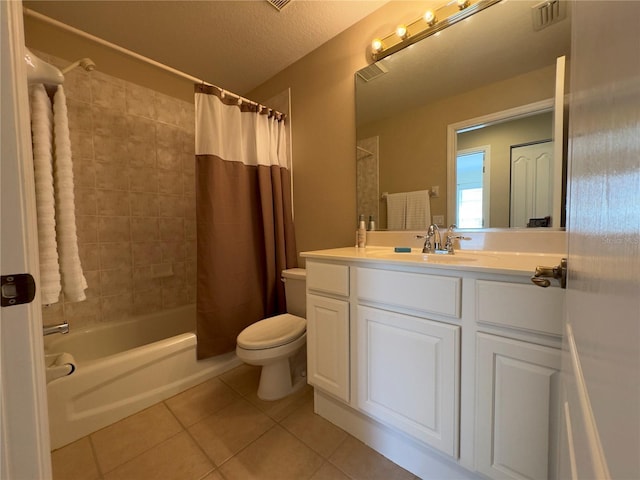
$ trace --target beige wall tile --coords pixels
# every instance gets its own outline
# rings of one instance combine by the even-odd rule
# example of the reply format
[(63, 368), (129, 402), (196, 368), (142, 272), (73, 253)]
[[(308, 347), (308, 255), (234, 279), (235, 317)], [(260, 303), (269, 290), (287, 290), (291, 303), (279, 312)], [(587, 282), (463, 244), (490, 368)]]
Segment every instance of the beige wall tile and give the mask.
[(96, 243), (98, 240), (98, 216), (76, 215), (76, 231), (79, 244), (90, 243)]
[(130, 166), (151, 168), (155, 168), (157, 163), (156, 159), (157, 155), (156, 150), (151, 142), (134, 140), (130, 140), (126, 145), (127, 158)]
[(162, 194), (181, 195), (184, 193), (184, 185), (180, 175), (173, 171), (159, 170), (158, 173), (158, 192)]
[(71, 328), (79, 328), (101, 321), (102, 317), (101, 312), (101, 303), (99, 298), (92, 298), (81, 302), (67, 303), (64, 304), (64, 317), (70, 324)]
[(181, 171), (183, 162), (182, 159), (182, 154), (179, 148), (159, 145), (156, 154), (156, 159), (158, 168), (177, 172)]
[(95, 105), (111, 108), (124, 113), (126, 108), (124, 82), (109, 76), (100, 74), (96, 70), (91, 76), (91, 88), (92, 100)]
[(124, 319), (128, 317), (132, 314), (133, 306), (133, 293), (125, 293), (127, 294), (122, 294), (110, 296), (100, 296), (102, 322), (116, 321)]
[(161, 242), (162, 260), (163, 263), (174, 263), (183, 262), (185, 259), (185, 242)]
[(115, 217), (107, 216), (98, 217), (98, 238), (99, 242), (130, 242), (131, 238), (130, 221), (130, 216), (119, 216)]
[(79, 101), (69, 98), (67, 98), (68, 119), (70, 124), (76, 126), (78, 131), (86, 132), (90, 135), (93, 129), (93, 117), (91, 105), (90, 103)]
[(94, 159), (93, 136), (84, 131), (73, 128), (70, 132), (70, 137), (72, 156), (75, 162), (79, 158), (85, 158)]
[(94, 134), (93, 140), (94, 148), (94, 157), (95, 161), (103, 163), (109, 163), (126, 164), (128, 157), (128, 151), (127, 146), (122, 137), (108, 134), (102, 135)]
[(141, 292), (151, 290), (155, 290), (157, 293), (158, 302), (161, 303), (161, 299), (162, 279), (157, 277), (154, 273), (154, 267), (159, 264), (153, 264), (155, 265), (136, 266), (133, 270), (133, 284), (134, 292)]
[(100, 244), (99, 248), (100, 250), (100, 269), (114, 269), (130, 267), (132, 262), (131, 249), (131, 244), (127, 242), (120, 242), (118, 243), (114, 243)]
[(131, 291), (133, 283), (132, 269), (128, 267), (110, 270), (100, 270), (100, 291), (102, 296), (125, 294)]
[(158, 192), (158, 172), (156, 168), (152, 167), (142, 167), (134, 166), (129, 168), (129, 187), (132, 192), (141, 192), (154, 193)]
[(195, 174), (190, 173), (187, 173), (183, 174), (183, 183), (184, 193), (187, 195), (195, 195), (196, 190), (195, 179)]
[(129, 191), (119, 190), (96, 190), (97, 202), (97, 212), (99, 215), (110, 216), (127, 216), (130, 214), (129, 195)]
[(160, 287), (153, 288), (142, 291), (134, 291), (133, 296), (133, 311), (134, 315), (144, 314), (158, 311), (162, 309), (162, 292)]
[(155, 119), (156, 115), (155, 110), (155, 93), (147, 88), (143, 87), (127, 82), (125, 88), (126, 110), (127, 114), (134, 115), (150, 119)]
[(159, 218), (159, 225), (160, 239), (163, 241), (181, 242), (184, 246), (185, 234), (185, 222), (183, 217), (173, 217), (171, 218)]
[(135, 242), (132, 244), (133, 260), (133, 265), (136, 267), (155, 264), (162, 263), (162, 245), (158, 242)]
[(157, 199), (158, 203), (158, 216), (163, 217), (184, 217), (185, 213), (185, 201), (183, 196), (171, 195), (158, 195)]
[(95, 167), (96, 187), (100, 189), (115, 190), (128, 190), (129, 188), (128, 170), (120, 164), (114, 163), (96, 163)]
[(95, 189), (91, 188), (74, 188), (75, 208), (76, 215), (97, 215), (97, 197)]
[(182, 286), (162, 287), (162, 304), (163, 308), (173, 308), (189, 304), (190, 300), (183, 285)]
[(154, 217), (131, 217), (131, 238), (133, 242), (144, 242), (160, 240), (158, 218)]
[(95, 188), (96, 184), (96, 170), (95, 165), (91, 159), (85, 159), (79, 158), (73, 153), (73, 163), (74, 185), (77, 187), (82, 187)]
[(42, 317), (43, 325), (52, 325), (64, 322), (64, 316), (63, 303), (59, 302), (54, 304), (42, 306)]
[(131, 214), (133, 216), (154, 217), (158, 217), (158, 206), (157, 195), (148, 193), (130, 192)]
[(99, 270), (100, 266), (100, 253), (99, 246), (96, 242), (92, 244), (79, 244), (78, 248), (79, 252), (80, 260), (84, 271)]

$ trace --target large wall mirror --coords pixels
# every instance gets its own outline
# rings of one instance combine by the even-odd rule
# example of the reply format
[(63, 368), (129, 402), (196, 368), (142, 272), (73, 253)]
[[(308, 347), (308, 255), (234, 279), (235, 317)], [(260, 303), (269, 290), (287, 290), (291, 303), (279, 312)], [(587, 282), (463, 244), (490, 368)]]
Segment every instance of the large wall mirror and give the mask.
[(540, 1), (505, 0), (356, 72), (357, 188), (357, 214), (374, 217), (380, 229), (399, 229), (397, 219), (387, 217), (387, 209), (395, 215), (388, 202), (403, 194), (430, 191), (428, 205), (433, 221), (440, 224), (459, 223), (465, 228), (506, 228), (549, 225), (544, 218), (552, 215), (551, 226), (560, 227), (564, 206), (561, 194), (554, 194), (562, 182), (562, 165), (566, 165), (563, 130), (555, 114), (562, 110), (563, 95), (556, 96), (556, 89), (564, 87), (562, 62), (556, 60), (570, 53), (570, 4), (566, 4), (566, 17), (541, 29), (533, 29), (532, 11)]

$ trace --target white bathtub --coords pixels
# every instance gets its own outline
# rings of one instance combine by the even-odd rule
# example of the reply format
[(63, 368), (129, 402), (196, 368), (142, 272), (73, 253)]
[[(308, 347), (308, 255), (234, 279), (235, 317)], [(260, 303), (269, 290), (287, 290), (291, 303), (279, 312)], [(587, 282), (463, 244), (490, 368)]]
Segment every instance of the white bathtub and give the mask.
[(47, 386), (52, 450), (60, 447), (228, 370), (242, 363), (233, 352), (201, 361), (196, 361), (195, 306), (190, 305), (147, 315), (135, 317), (130, 320), (102, 325), (64, 335), (52, 335), (45, 338), (45, 353), (70, 353), (76, 361), (76, 369), (72, 374), (52, 381)]

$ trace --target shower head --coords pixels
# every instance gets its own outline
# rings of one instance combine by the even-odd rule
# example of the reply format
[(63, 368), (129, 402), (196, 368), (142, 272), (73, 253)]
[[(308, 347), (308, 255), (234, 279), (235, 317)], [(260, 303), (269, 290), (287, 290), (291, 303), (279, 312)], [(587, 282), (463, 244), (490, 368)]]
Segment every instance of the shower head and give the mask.
[(85, 70), (89, 72), (95, 69), (96, 65), (90, 58), (83, 58), (71, 64), (62, 70), (62, 73), (65, 74), (69, 72), (75, 68), (79, 66)]

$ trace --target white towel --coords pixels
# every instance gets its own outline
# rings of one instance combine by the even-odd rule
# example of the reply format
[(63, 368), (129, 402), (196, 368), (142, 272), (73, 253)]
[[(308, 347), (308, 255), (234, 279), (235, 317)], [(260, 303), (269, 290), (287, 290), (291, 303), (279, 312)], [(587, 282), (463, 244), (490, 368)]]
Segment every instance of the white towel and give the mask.
[(46, 382), (48, 383), (58, 378), (69, 375), (75, 371), (76, 367), (75, 360), (71, 354), (67, 353), (63, 353), (59, 354), (45, 354), (46, 378)]
[(420, 190), (422, 191), (407, 192), (406, 221), (406, 230), (425, 230), (431, 224), (430, 203), (430, 196), (428, 190)]
[(392, 194), (387, 194), (387, 230), (404, 230), (406, 227), (406, 217), (407, 193), (394, 193)]
[(79, 256), (76, 226), (74, 194), (73, 171), (66, 99), (63, 87), (59, 86), (54, 96), (53, 108), (54, 128), (54, 180), (56, 203), (56, 236), (60, 258), (60, 267), (63, 291), (67, 300), (74, 302), (85, 300), (86, 297), (84, 291), (87, 287), (87, 283), (83, 273)]
[(51, 103), (43, 85), (33, 85), (30, 90), (34, 170), (39, 248), (40, 272), (40, 289), (43, 304), (57, 303), (59, 297), (61, 286), (56, 239), (56, 234), (54, 190), (52, 167), (52, 116)]

